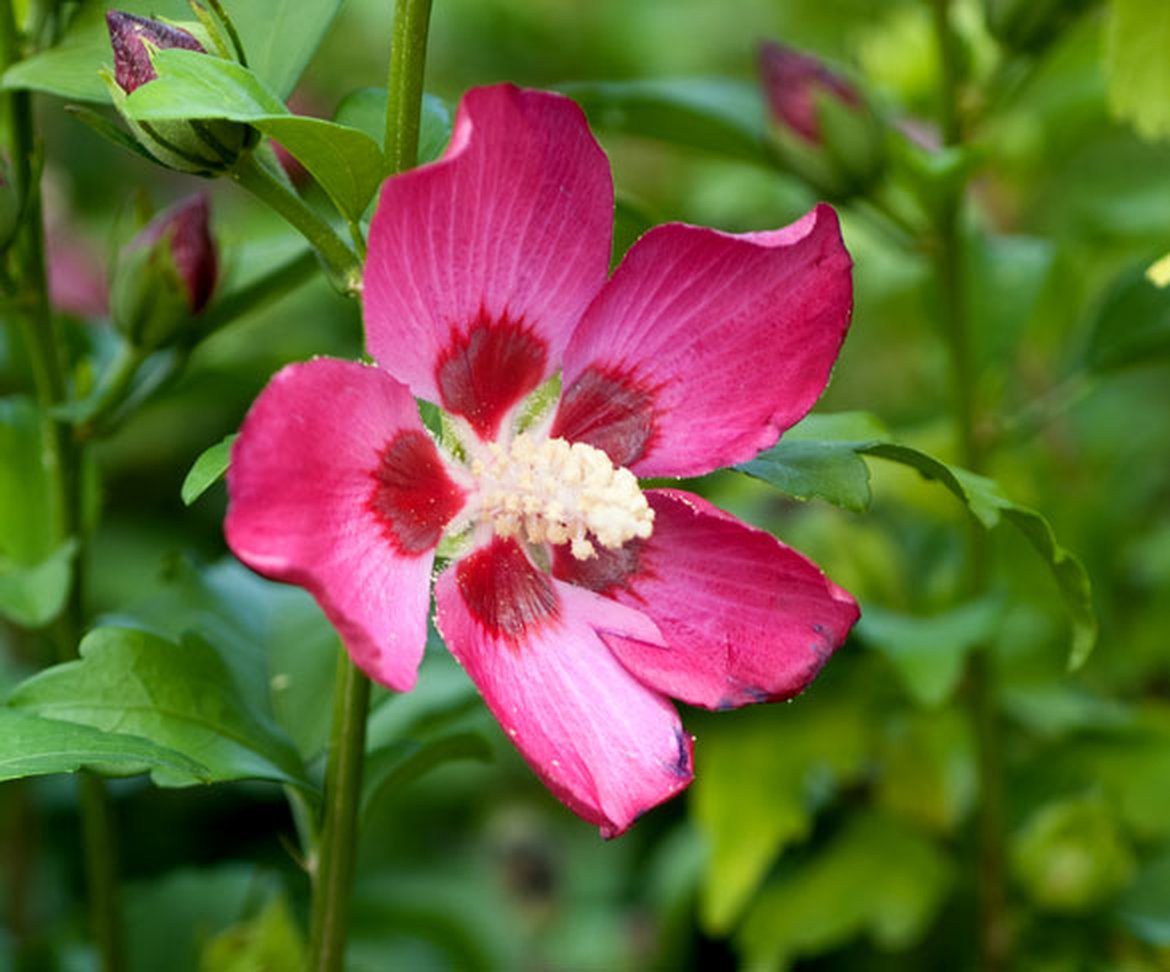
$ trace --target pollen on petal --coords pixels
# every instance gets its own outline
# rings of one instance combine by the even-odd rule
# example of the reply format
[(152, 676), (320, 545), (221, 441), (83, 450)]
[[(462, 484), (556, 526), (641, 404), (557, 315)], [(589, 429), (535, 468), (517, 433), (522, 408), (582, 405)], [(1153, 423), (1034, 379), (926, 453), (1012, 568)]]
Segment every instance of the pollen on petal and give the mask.
[(406, 430), (397, 434), (381, 451), (377, 467), (373, 472), (374, 485), (369, 500), (369, 506), (381, 523), (386, 535), (401, 554), (417, 556), (431, 550), (438, 544), (444, 528), (465, 504), (465, 493), (447, 474), (434, 443), (426, 433), (418, 430)]
[(456, 583), (470, 613), (491, 637), (516, 644), (540, 625), (557, 617), (560, 606), (553, 585), (548, 576), (538, 570), (514, 540), (496, 537), (486, 546), (474, 552), (458, 563), (455, 569)]
[(549, 347), (532, 329), (507, 317), (493, 320), (482, 310), (478, 317), (467, 330), (454, 329), (447, 348), (440, 354), (436, 368), (436, 381), (444, 408), (450, 413), (464, 417), (484, 441), (494, 438), (504, 414), (544, 380)]
[(585, 369), (563, 393), (551, 433), (552, 437), (562, 437), (572, 442), (582, 442), (603, 450), (615, 465), (629, 467), (650, 449), (654, 435), (654, 389), (646, 387), (631, 375), (616, 369), (607, 369), (594, 365)]
[(634, 539), (616, 548), (598, 550), (596, 556), (588, 559), (579, 559), (564, 547), (554, 547), (552, 555), (552, 573), (556, 578), (607, 596), (612, 596), (615, 591), (622, 590), (635, 600), (642, 600), (630, 584), (630, 577), (648, 572), (640, 556), (646, 541)]

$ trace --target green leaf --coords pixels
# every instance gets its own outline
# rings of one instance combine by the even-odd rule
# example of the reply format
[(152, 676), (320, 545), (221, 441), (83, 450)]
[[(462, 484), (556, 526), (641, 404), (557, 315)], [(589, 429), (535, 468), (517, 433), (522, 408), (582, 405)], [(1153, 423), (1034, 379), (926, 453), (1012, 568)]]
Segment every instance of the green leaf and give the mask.
[(72, 580), (71, 563), (78, 547), (73, 539), (62, 543), (58, 537), (53, 507), (54, 487), (45, 465), (46, 453), (42, 446), (43, 414), (31, 400), (22, 397), (0, 398), (0, 615), (23, 627), (32, 628), (42, 627), (54, 619), (65, 606)]
[(373, 140), (358, 130), (320, 119), (288, 115), (284, 116), (253, 118), (252, 124), (277, 141), (304, 166), (325, 191), (343, 215), (354, 220), (360, 219), (385, 176), (385, 163), (381, 150)]
[(368, 752), (363, 773), (361, 812), (363, 818), (383, 793), (393, 792), (435, 768), (452, 760), (471, 759), (486, 762), (492, 758), (492, 750), (484, 737), (475, 731), (459, 731), (424, 742), (412, 740), (400, 740)]
[(828, 846), (809, 858), (805, 866), (785, 874), (767, 886), (756, 901), (736, 938), (751, 968), (787, 969), (797, 957), (817, 954), (841, 945), (860, 934), (867, 933), (886, 951), (903, 950), (922, 938), (942, 903), (953, 876), (943, 851), (922, 835), (890, 817), (867, 813), (854, 818)]
[[(5, 88), (30, 88), (73, 100), (108, 103), (109, 94), (98, 73), (102, 69), (112, 70), (112, 56), (105, 21), (106, 9), (115, 9), (134, 14), (178, 21), (191, 21), (191, 8), (182, 0), (109, 0), (84, 3), (58, 45), (12, 66), (2, 77)], [(228, 3), (229, 11), (241, 36), (251, 69), (281, 96), (289, 95), (340, 7), (342, 0), (316, 0), (312, 4), (297, 0), (268, 0), (262, 3)]]
[(66, 105), (65, 111), (103, 137), (117, 145), (137, 155), (153, 164), (156, 160), (128, 131), (97, 111), (78, 105)]
[(692, 793), (694, 820), (707, 841), (710, 855), (700, 898), (700, 913), (704, 926), (714, 934), (724, 934), (732, 928), (780, 853), (789, 844), (807, 838), (818, 803), (824, 802), (837, 783), (850, 780), (862, 771), (869, 735), (862, 712), (846, 702), (826, 702), (823, 696), (800, 706), (749, 710), (712, 725), (702, 738), (703, 773), (697, 774)]
[(1170, 47), (1170, 6), (1160, 0), (1111, 0), (1106, 32), (1106, 68), (1110, 106), (1118, 116), (1132, 123), (1140, 134), (1150, 138), (1170, 136), (1170, 59), (1166, 56)]
[(281, 101), (253, 72), (232, 62), (181, 49), (157, 50), (152, 60), (159, 77), (135, 90), (125, 101), (124, 111), (139, 121), (157, 121), (184, 118), (229, 120), (250, 124), (281, 143), (311, 173), (343, 214), (352, 219), (359, 219), (384, 176), (384, 159), (378, 143), (360, 130), (325, 120), (290, 114)]
[[(127, 969), (139, 970), (165, 970), (169, 972), (212, 972), (200, 961), (220, 934), (244, 925), (283, 894), (282, 881), (274, 870), (232, 861), (207, 869), (169, 869), (157, 878), (128, 882), (125, 893)], [(149, 840), (164, 842), (172, 838), (155, 827), (142, 827), (135, 836), (137, 842), (148, 846), (135, 848), (140, 855), (149, 856)], [(282, 972), (286, 969), (301, 969), (300, 963), (253, 965), (254, 972)]]
[(36, 628), (44, 626), (58, 616), (64, 607), (71, 587), (72, 576), (71, 567), (77, 552), (77, 542), (71, 539), (62, 545), (44, 561), (32, 566), (23, 566), (0, 554), (0, 614), (23, 627)]
[[(1070, 667), (1079, 667), (1091, 652), (1098, 633), (1089, 578), (1079, 559), (1058, 543), (1050, 525), (1040, 513), (1011, 501), (994, 480), (943, 462), (919, 450), (881, 438), (852, 438), (867, 422), (878, 428), (881, 424), (854, 413), (845, 413), (847, 417), (811, 416), (787, 434), (776, 446), (737, 468), (799, 499), (820, 498), (851, 509), (865, 509), (870, 499), (869, 485), (848, 453), (892, 461), (911, 468), (948, 489), (987, 530), (1007, 521), (1022, 533), (1046, 563), (1056, 581), (1072, 623)], [(804, 436), (826, 429), (845, 439), (809, 440)], [(809, 441), (818, 443), (824, 448), (810, 449)], [(835, 429), (824, 423), (837, 422)]]
[(158, 781), (178, 779), (204, 782), (210, 779), (210, 772), (197, 761), (138, 736), (117, 732), (110, 732), (69, 721), (54, 720), (0, 706), (0, 782), (24, 777), (76, 772), (81, 769), (89, 769), (107, 776), (128, 776), (150, 771)]
[(1146, 275), (1144, 263), (1121, 275), (1110, 288), (1094, 315), (1093, 329), (1085, 353), (1086, 362), (1093, 370), (1101, 372), (1164, 359), (1170, 355), (1170, 287), (1159, 287)]
[(761, 92), (756, 84), (725, 79), (681, 79), (575, 83), (563, 86), (562, 90), (579, 103), (594, 128), (650, 138), (734, 158), (767, 164), (769, 156), (766, 146), (765, 110)]
[(239, 64), (193, 51), (178, 49), (164, 49), (153, 51), (152, 62), (158, 75), (156, 79), (139, 87), (127, 97), (124, 106), (127, 114), (139, 120), (152, 121), (181, 118), (224, 119), (246, 122), (258, 117), (288, 115), (287, 109), (281, 99), (252, 72)]
[(313, 0), (312, 4), (299, 0), (264, 0), (264, 2), (228, 3), (229, 11), (240, 33), (250, 68), (282, 97), (290, 95), (342, 6), (342, 0)]
[[(363, 131), (381, 145), (384, 137), (387, 97), (386, 88), (368, 87), (351, 92), (342, 100), (337, 109), (334, 120)], [(444, 100), (432, 94), (424, 94), (421, 106), (418, 164), (425, 164), (436, 160), (443, 152), (450, 138), (452, 127), (451, 111)]]
[(1114, 913), (1118, 921), (1141, 940), (1159, 949), (1170, 949), (1170, 849), (1164, 847), (1159, 854), (1143, 866), (1134, 883), (1122, 894), (1115, 907)]
[(306, 946), (284, 896), (274, 896), (257, 916), (226, 929), (207, 943), (202, 950), (199, 968), (205, 972), (256, 972), (260, 970), (300, 969), (306, 966)]
[[(148, 628), (176, 642), (193, 633), (214, 647), (228, 666), (246, 708), (259, 721), (275, 721), (307, 761), (317, 755), (325, 744), (331, 717), (331, 691), (340, 644), (337, 634), (309, 593), (297, 587), (264, 580), (230, 557), (210, 566), (199, 566), (184, 558), (170, 564), (165, 586), (158, 594), (132, 607), (130, 624)], [(404, 701), (412, 699), (423, 689), (401, 697)]]
[(451, 110), (444, 100), (432, 94), (424, 94), (421, 105), (418, 153), (418, 164), (424, 164), (438, 159), (444, 152), (450, 140), (453, 124)]
[(1030, 683), (1012, 683), (1003, 685), (1001, 693), (1001, 705), (1014, 721), (1038, 736), (1054, 739), (1078, 732), (1118, 732), (1136, 727), (1136, 717), (1134, 711), (1122, 701), (1097, 694), (1083, 687), (1062, 681), (1056, 682), (1044, 680)]
[(224, 476), (229, 466), (232, 447), (239, 434), (231, 434), (207, 449), (195, 460), (181, 487), (181, 497), (184, 504), (189, 506), (207, 490)]
[(54, 489), (44, 463), (44, 450), (42, 446), (42, 413), (30, 399), (22, 397), (0, 398), (0, 553), (20, 564), (31, 566), (41, 563), (52, 554), (57, 545), (52, 500)]
[(832, 415), (811, 415), (787, 433), (777, 446), (737, 468), (776, 487), (788, 495), (800, 500), (820, 498), (856, 513), (867, 509), (871, 499), (868, 467), (855, 448), (857, 442), (887, 437), (885, 429), (873, 416), (858, 412)]
[(371, 750), (391, 746), (404, 739), (428, 740), (451, 731), (470, 714), (484, 711), (482, 701), (474, 685), (454, 658), (445, 650), (426, 652), (420, 669), (418, 686), (409, 693), (393, 695), (372, 713), (367, 729), (367, 747)]
[(991, 637), (1002, 615), (1002, 604), (999, 598), (988, 597), (930, 617), (902, 615), (866, 604), (856, 630), (861, 639), (880, 652), (892, 663), (908, 693), (918, 704), (933, 707), (939, 705), (951, 696), (962, 675), (965, 657), (970, 650)]
[(155, 774), (171, 786), (208, 780), (264, 779), (308, 787), (303, 767), (294, 749), (275, 727), (256, 717), (247, 706), (225, 663), (209, 645), (194, 636), (179, 644), (144, 631), (121, 628), (98, 628), (88, 634), (80, 645), (81, 659), (50, 668), (16, 687), (9, 704), (47, 718), (86, 725), (109, 732), (131, 733), (181, 753), (207, 769), (206, 776), (159, 771)]

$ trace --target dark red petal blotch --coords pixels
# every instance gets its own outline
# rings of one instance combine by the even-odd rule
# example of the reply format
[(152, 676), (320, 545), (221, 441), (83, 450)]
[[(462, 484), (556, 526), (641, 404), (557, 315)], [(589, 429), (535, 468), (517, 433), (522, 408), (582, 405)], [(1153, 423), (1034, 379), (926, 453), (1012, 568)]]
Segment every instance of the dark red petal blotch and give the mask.
[(455, 568), (458, 589), (471, 615), (491, 637), (516, 644), (542, 623), (558, 615), (558, 599), (552, 583), (546, 574), (537, 569), (514, 540), (496, 537), (486, 546), (474, 552), (458, 563)]
[(441, 538), (443, 529), (464, 505), (466, 493), (447, 474), (434, 443), (425, 432), (407, 429), (398, 433), (381, 452), (377, 468), (373, 474), (375, 484), (369, 500), (370, 507), (382, 524), (385, 532), (400, 554), (416, 556), (433, 550)]
[(606, 596), (614, 596), (617, 591), (623, 591), (635, 600), (642, 600), (631, 584), (632, 579), (646, 570), (641, 553), (646, 541), (634, 539), (615, 549), (599, 547), (593, 557), (581, 560), (573, 556), (568, 545), (563, 544), (553, 548), (552, 561), (552, 572), (556, 578), (588, 589)]
[(484, 440), (494, 439), (505, 413), (541, 382), (548, 358), (548, 345), (523, 323), (506, 318), (492, 322), (483, 311), (467, 332), (454, 331), (447, 346), (440, 354), (436, 367), (436, 381), (443, 407), (450, 413), (464, 417)]
[(563, 393), (550, 435), (574, 442), (581, 442), (603, 450), (616, 466), (630, 466), (648, 452), (652, 445), (655, 430), (654, 393), (652, 389), (641, 384), (631, 375), (618, 369), (590, 366), (583, 371)]

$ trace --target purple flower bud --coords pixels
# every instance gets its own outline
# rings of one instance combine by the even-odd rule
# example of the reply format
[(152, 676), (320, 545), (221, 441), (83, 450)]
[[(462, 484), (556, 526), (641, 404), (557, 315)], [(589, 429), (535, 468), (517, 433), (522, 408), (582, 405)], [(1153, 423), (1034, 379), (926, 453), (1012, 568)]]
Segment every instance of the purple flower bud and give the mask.
[[(139, 120), (126, 110), (127, 99), (137, 88), (158, 78), (152, 59), (156, 50), (180, 49), (212, 57), (196, 37), (187, 31), (158, 21), (118, 11), (109, 11), (106, 17), (114, 58), (115, 73), (102, 72), (113, 103), (142, 147), (160, 163), (175, 170), (208, 176), (220, 174), (234, 164), (241, 153), (253, 147), (260, 135), (245, 123), (218, 119), (164, 119), (148, 122)], [(213, 46), (220, 46), (220, 38), (213, 37)]]
[(124, 248), (118, 259), (111, 296), (111, 311), (116, 325), (132, 343), (145, 348), (163, 347), (179, 335), (187, 321), (206, 307), (216, 284), (218, 269), (217, 255), (209, 227), (209, 208), (206, 196), (199, 194), (181, 202), (154, 217)]
[(773, 121), (770, 133), (771, 146), (778, 161), (828, 199), (845, 199), (864, 191), (881, 175), (886, 159), (886, 125), (860, 90), (829, 68), (816, 57), (769, 41), (760, 45), (759, 58), (763, 90)]
[(157, 75), (151, 62), (147, 45), (161, 49), (178, 48), (207, 53), (203, 47), (193, 35), (182, 29), (155, 20), (117, 11), (109, 11), (106, 15), (107, 26), (113, 50), (116, 82), (127, 95), (143, 84), (155, 79)]
[(821, 126), (815, 97), (820, 93), (826, 94), (849, 108), (861, 110), (863, 103), (856, 89), (844, 79), (830, 70), (817, 58), (768, 40), (760, 46), (759, 61), (765, 95), (774, 118), (797, 134), (807, 142), (819, 145), (822, 139)]
[(130, 244), (153, 248), (160, 240), (169, 241), (171, 257), (182, 281), (191, 313), (198, 314), (205, 308), (213, 292), (218, 274), (217, 254), (210, 232), (208, 198), (201, 193), (182, 201), (154, 217)]

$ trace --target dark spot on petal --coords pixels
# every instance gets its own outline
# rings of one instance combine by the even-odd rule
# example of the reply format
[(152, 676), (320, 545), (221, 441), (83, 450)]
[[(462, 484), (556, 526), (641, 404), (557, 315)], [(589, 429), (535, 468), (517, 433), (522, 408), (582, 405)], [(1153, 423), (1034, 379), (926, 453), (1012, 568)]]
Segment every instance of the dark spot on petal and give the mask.
[(672, 767), (672, 772), (680, 778), (690, 776), (691, 769), (690, 749), (686, 732), (681, 727), (675, 730), (677, 753), (676, 759)]
[(559, 608), (557, 595), (550, 579), (536, 568), (514, 540), (495, 537), (490, 544), (465, 557), (456, 567), (456, 584), (471, 614), (492, 637), (516, 644), (535, 627), (557, 616)]
[(643, 566), (641, 554), (646, 541), (634, 539), (619, 548), (611, 549), (598, 546), (595, 556), (585, 560), (580, 560), (573, 556), (568, 544), (559, 545), (553, 548), (552, 573), (557, 578), (606, 596), (611, 596), (620, 589), (641, 600), (629, 583), (629, 579), (635, 575), (649, 576), (650, 572)]
[(374, 486), (367, 505), (381, 523), (385, 534), (399, 552), (406, 555), (419, 555), (434, 548), (438, 544), (444, 528), (463, 506), (466, 494), (447, 474), (434, 443), (426, 433), (414, 430), (399, 432), (381, 451), (377, 467), (373, 472)]
[(436, 379), (443, 407), (450, 413), (464, 417), (484, 440), (495, 439), (503, 415), (543, 380), (548, 357), (548, 345), (521, 321), (514, 321), (506, 316), (494, 321), (483, 310), (465, 331), (454, 327), (446, 349), (440, 354), (436, 368)]
[(815, 623), (811, 626), (814, 633), (823, 636), (827, 634), (827, 630), (824, 625), (819, 623)]
[(605, 451), (615, 466), (629, 466), (647, 454), (652, 446), (655, 433), (654, 401), (657, 389), (640, 382), (630, 373), (618, 369), (590, 366), (563, 392), (551, 432), (552, 436), (585, 443)]

